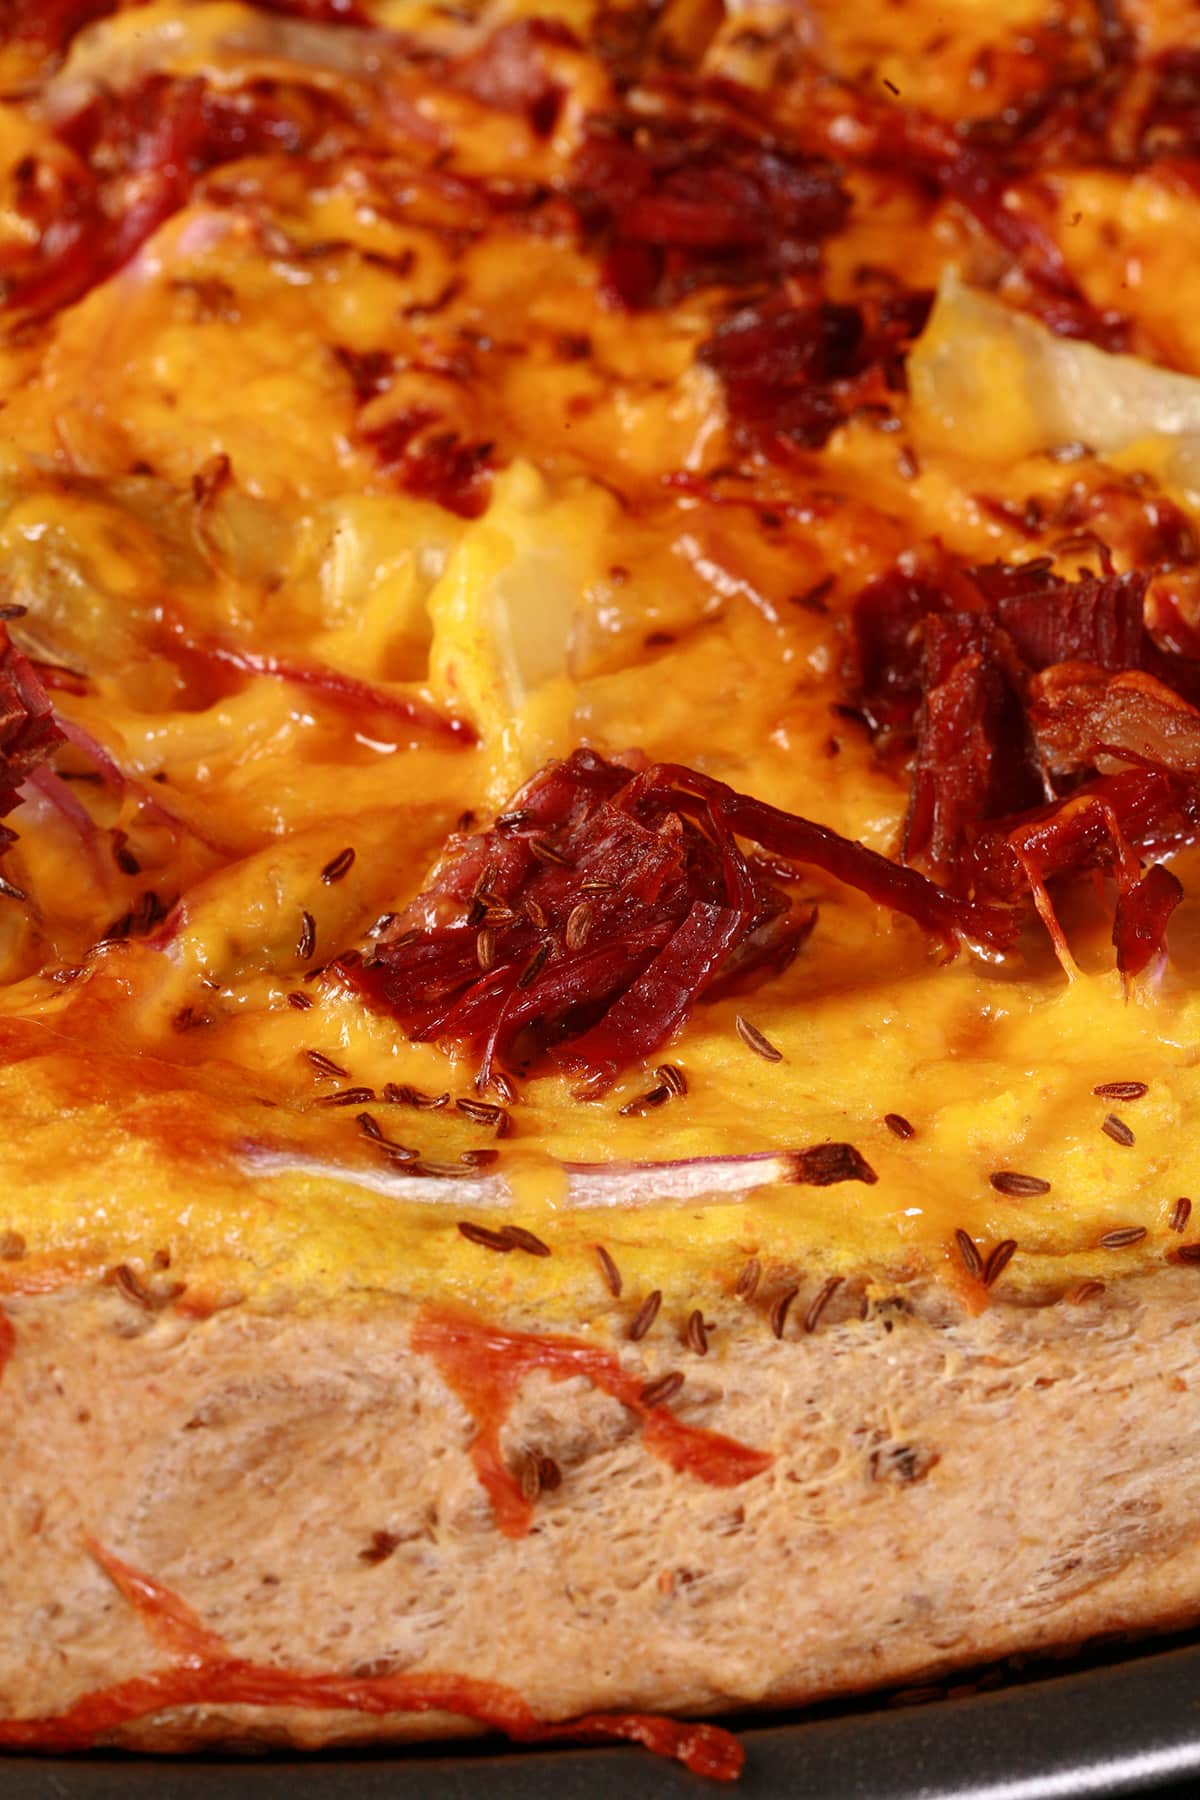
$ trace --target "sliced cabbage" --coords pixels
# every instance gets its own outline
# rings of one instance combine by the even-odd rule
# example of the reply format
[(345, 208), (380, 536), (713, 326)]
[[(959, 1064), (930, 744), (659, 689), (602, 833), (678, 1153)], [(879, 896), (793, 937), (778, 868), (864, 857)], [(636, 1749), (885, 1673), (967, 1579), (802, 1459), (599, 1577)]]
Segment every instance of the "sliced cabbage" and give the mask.
[(533, 466), (519, 461), (497, 478), (488, 512), (465, 532), (428, 601), (434, 631), (429, 673), (436, 689), (473, 720), (489, 763), (488, 797), (501, 800), (549, 757), (570, 749), (576, 692), (569, 663), (586, 590), (601, 579), (616, 510), (612, 496), (598, 485), (579, 480), (555, 496)]
[(158, 1), (102, 19), (77, 35), (62, 69), (45, 86), (42, 105), (51, 119), (74, 111), (97, 91), (124, 91), (149, 74), (164, 73), (184, 76), (198, 73), (241, 86), (252, 80), (295, 70), (322, 84), (344, 77), (374, 78), (381, 71), (387, 40), (381, 33), (343, 24), (327, 25), (265, 13), (229, 0), (181, 9), (171, 0)]
[(1200, 379), (1170, 371), (1133, 356), (1109, 354), (1086, 342), (1062, 338), (994, 298), (964, 286), (953, 271), (946, 272), (927, 326), (908, 359), (914, 433), (924, 445), (990, 461), (1007, 461), (1070, 443), (1081, 443), (1110, 460), (1146, 469), (1170, 484), (1200, 492)]

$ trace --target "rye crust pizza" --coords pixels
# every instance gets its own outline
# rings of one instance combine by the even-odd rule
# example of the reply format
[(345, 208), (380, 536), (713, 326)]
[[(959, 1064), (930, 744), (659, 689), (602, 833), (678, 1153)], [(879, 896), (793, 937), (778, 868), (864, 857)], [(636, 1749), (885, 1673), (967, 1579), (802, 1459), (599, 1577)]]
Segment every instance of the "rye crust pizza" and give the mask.
[(979, 1661), (1195, 1619), (1200, 1553), (1181, 1497), (1200, 1460), (1200, 1132), (1200, 272), (1200, 12), (1186, 0), (749, 0), (289, 0), (0, 1), (0, 1749), (330, 1744), (501, 1729), (515, 1739), (628, 1737), (728, 1779), (741, 1751), (702, 1715), (932, 1680)]

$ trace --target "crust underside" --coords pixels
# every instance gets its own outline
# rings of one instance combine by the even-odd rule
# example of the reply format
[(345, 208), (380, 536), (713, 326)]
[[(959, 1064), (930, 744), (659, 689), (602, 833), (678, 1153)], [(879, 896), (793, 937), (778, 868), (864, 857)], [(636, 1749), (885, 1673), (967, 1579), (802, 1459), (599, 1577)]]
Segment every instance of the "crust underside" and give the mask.
[[(563, 1482), (539, 1498), (526, 1536), (502, 1536), (469, 1454), (476, 1425), (428, 1358), (409, 1349), (414, 1309), (401, 1301), (265, 1316), (238, 1309), (199, 1320), (142, 1312), (110, 1288), (8, 1302), (17, 1343), (0, 1389), (5, 1475), (0, 1491), (0, 1718), (54, 1718), (84, 1695), (170, 1664), (84, 1540), (164, 1583), (241, 1659), (331, 1674), (456, 1672), (514, 1689), (547, 1720), (607, 1708), (690, 1712), (796, 1703), (885, 1684), (928, 1680), (965, 1664), (1123, 1630), (1188, 1623), (1200, 1608), (1200, 1549), (1185, 1502), (1200, 1464), (1200, 1287), (1188, 1272), (1170, 1270), (1115, 1286), (1083, 1305), (995, 1306), (973, 1319), (930, 1290), (775, 1341), (721, 1318), (704, 1360), (650, 1339), (621, 1353), (645, 1377), (687, 1366), (677, 1415), (774, 1453), (771, 1468), (733, 1488), (709, 1487), (647, 1452), (637, 1415), (583, 1380), (527, 1376), (500, 1440), (514, 1466), (527, 1451), (556, 1460)], [(470, 1728), (444, 1713), (363, 1715), (337, 1707), (176, 1707), (105, 1731), (105, 1742), (174, 1751), (213, 1741), (319, 1744), (435, 1736)]]

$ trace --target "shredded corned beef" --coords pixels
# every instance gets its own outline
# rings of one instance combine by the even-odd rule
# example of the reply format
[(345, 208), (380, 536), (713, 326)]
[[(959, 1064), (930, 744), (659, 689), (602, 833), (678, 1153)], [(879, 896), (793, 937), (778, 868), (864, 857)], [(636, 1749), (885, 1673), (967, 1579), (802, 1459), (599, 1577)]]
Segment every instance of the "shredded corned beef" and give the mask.
[[(6, 625), (0, 621), (0, 817), (8, 815), (19, 803), (19, 789), (64, 736), (54, 721), (51, 699), (28, 658), (11, 642)], [(6, 825), (0, 825), (0, 856), (15, 840), (16, 834)], [(0, 875), (0, 893), (20, 897), (20, 891)]]
[(686, 113), (680, 117), (595, 119), (571, 169), (572, 193), (587, 228), (602, 252), (601, 286), (612, 304), (632, 309), (667, 303), (701, 284), (724, 284), (745, 288), (816, 270), (819, 241), (841, 229), (851, 203), (832, 164), (769, 140), (760, 140), (726, 122), (711, 124)]
[[(783, 294), (743, 307), (722, 323), (700, 350), (700, 357), (722, 380), (733, 443), (739, 449), (779, 461), (792, 447), (820, 448), (855, 405), (881, 398), (904, 385), (903, 353), (925, 324), (932, 295), (903, 292), (852, 305), (819, 301), (795, 306)], [(865, 384), (873, 378), (875, 384), (869, 393)]]
[(40, 231), (37, 259), (10, 282), (5, 299), (10, 307), (40, 315), (73, 303), (126, 264), (160, 225), (187, 204), (201, 175), (239, 157), (272, 152), (298, 154), (313, 146), (340, 116), (336, 100), (319, 91), (262, 84), (241, 93), (224, 92), (200, 77), (170, 77), (155, 73), (121, 94), (99, 94), (59, 124), (56, 135), (77, 160), (71, 168), (40, 171), (32, 161), (17, 196), (18, 207)]
[[(549, 1062), (581, 1078), (588, 1093), (603, 1093), (621, 1070), (660, 1050), (700, 999), (781, 970), (813, 928), (815, 908), (795, 905), (779, 881), (814, 867), (908, 917), (949, 946), (963, 934), (999, 946), (1011, 935), (1008, 913), (951, 897), (917, 873), (831, 831), (744, 795), (696, 771), (667, 763), (632, 769), (582, 748), (536, 775), (488, 831), (452, 843), (428, 887), (379, 939), (374, 956), (343, 971), (368, 1000), (395, 1015), (413, 1038), (468, 1048), (478, 1060), (480, 1086), (486, 1086), (501, 1061), (518, 1069)], [(739, 839), (756, 844), (778, 860), (771, 868), (743, 851)]]
[(1044, 884), (1093, 869), (1113, 875), (1120, 893), (1114, 939), (1123, 973), (1139, 973), (1158, 948), (1178, 895), (1174, 876), (1142, 872), (1142, 860), (1200, 840), (1200, 713), (1195, 704), (1200, 668), (1194, 659), (1155, 640), (1143, 622), (1147, 575), (1116, 573), (1104, 557), (1100, 574), (1057, 575), (1049, 558), (1018, 566), (1001, 563), (915, 575), (897, 569), (868, 585), (853, 614), (854, 693), (881, 742), (909, 757), (910, 795), (901, 848), (905, 859), (920, 863), (951, 891), (973, 900), (1012, 901), (1031, 889), (1059, 950), (1065, 952)]

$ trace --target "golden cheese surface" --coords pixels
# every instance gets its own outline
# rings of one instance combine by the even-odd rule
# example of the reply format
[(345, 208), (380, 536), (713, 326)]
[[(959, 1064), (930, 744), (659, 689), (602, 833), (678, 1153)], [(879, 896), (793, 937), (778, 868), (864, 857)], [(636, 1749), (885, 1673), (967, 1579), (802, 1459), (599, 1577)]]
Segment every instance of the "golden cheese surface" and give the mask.
[[(1086, 0), (764, 6), (593, 4), (246, 6), (235, 0), (155, 0), (53, 25), (31, 4), (0, 51), (0, 575), (14, 639), (45, 679), (66, 738), (15, 809), (3, 874), (27, 898), (0, 897), (0, 1289), (115, 1269), (197, 1305), (374, 1290), (541, 1298), (549, 1313), (607, 1297), (594, 1245), (608, 1248), (632, 1301), (658, 1287), (674, 1314), (733, 1288), (746, 1261), (888, 1278), (930, 1269), (964, 1282), (955, 1234), (1017, 1246), (1004, 1285), (1070, 1288), (1163, 1259), (1179, 1199), (1200, 1191), (1200, 866), (1174, 860), (1185, 890), (1165, 965), (1130, 983), (1113, 965), (1111, 892), (1084, 882), (1061, 906), (1076, 968), (1064, 973), (1036, 920), (1007, 955), (941, 958), (917, 928), (815, 871), (798, 880), (819, 921), (791, 967), (742, 994), (700, 1002), (668, 1051), (688, 1090), (650, 1111), (622, 1110), (656, 1079), (638, 1064), (598, 1101), (545, 1072), (521, 1080), (504, 1141), (468, 1113), (474, 1064), (407, 1036), (324, 965), (417, 895), (452, 832), (488, 822), (532, 772), (579, 745), (684, 764), (894, 856), (908, 801), (908, 775), (867, 730), (846, 675), (854, 601), (872, 578), (931, 557), (1095, 568), (1095, 540), (1149, 577), (1148, 618), (1195, 620), (1200, 426), (1200, 148), (1162, 83), (1200, 82), (1200, 20), (1192, 7), (1128, 6), (1119, 62)], [(908, 355), (857, 374), (824, 438), (766, 454), (708, 346), (738, 310), (786, 298), (799, 308), (923, 296)], [(844, 211), (797, 249), (784, 231), (756, 277), (721, 182), (741, 132), (832, 174)], [(585, 158), (618, 119), (632, 141), (698, 144), (689, 193), (614, 244)], [(818, 1189), (730, 1159), (852, 1142), (878, 1178)], [(367, 1107), (394, 1137), (443, 1174), (413, 1179), (380, 1158), (356, 1118)], [(497, 1253), (459, 1233), (459, 1221), (532, 1230), (553, 1254)], [(1103, 146), (1077, 124), (1090, 92), (1109, 93)], [(1020, 158), (995, 151), (997, 120), (1025, 119)], [(388, 1083), (449, 1099), (434, 1109), (381, 1100)], [(1081, 319), (1120, 321), (1121, 336), (1061, 324), (1066, 292)], [(613, 292), (656, 257), (654, 296)], [(737, 1032), (740, 1013), (781, 1053), (768, 1062)], [(998, 1191), (1002, 1171), (1036, 1176), (1039, 1194)], [(1077, 136), (1041, 124), (1067, 94)], [(961, 142), (992, 158), (945, 176)], [(1145, 1084), (1134, 1101), (1096, 1095), (1111, 1082)], [(1140, 1241), (1105, 1249), (1102, 1236), (1136, 1226)]]

